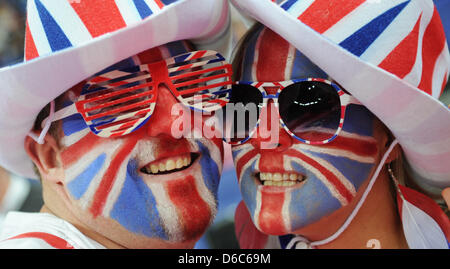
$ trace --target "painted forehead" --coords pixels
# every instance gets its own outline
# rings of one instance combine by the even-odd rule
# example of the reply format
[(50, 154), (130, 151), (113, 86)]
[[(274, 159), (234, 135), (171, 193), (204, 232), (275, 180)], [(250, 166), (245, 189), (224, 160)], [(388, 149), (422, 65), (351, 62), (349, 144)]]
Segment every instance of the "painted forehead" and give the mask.
[(313, 63), (303, 54), (276, 33), (267, 28), (260, 27), (250, 35), (248, 41), (243, 44), (243, 52), (240, 60), (237, 78), (242, 81), (283, 81), (292, 79), (313, 77), (318, 78), (328, 78), (327, 74)]

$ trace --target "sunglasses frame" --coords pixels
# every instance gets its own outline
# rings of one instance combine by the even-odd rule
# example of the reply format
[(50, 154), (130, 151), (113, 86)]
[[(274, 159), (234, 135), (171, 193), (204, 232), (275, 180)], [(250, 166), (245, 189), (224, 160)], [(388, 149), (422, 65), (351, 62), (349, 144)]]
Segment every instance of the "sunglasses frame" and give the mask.
[[(228, 103), (232, 85), (232, 68), (222, 55), (215, 51), (209, 50), (201, 50), (181, 54), (156, 62), (146, 64), (142, 64), (122, 69), (109, 70), (103, 73), (95, 75), (88, 79), (86, 83), (83, 87), (82, 93), (74, 103), (53, 113), (51, 119), (49, 117), (42, 122), (42, 126), (48, 124), (47, 120), (55, 121), (69, 117), (76, 114), (81, 114), (86, 124), (95, 135), (106, 138), (122, 136), (130, 133), (138, 129), (149, 120), (154, 111), (158, 94), (158, 87), (163, 83), (177, 99), (177, 101), (195, 111), (210, 112), (220, 109)], [(85, 105), (89, 102), (110, 97), (102, 97), (107, 95), (112, 96), (121, 94), (123, 90), (102, 95), (94, 98), (86, 99), (87, 94), (93, 93), (107, 89), (111, 89), (151, 78), (151, 82), (146, 83), (129, 88), (125, 88), (126, 92), (138, 89), (151, 88), (137, 95), (141, 96), (152, 95), (152, 97), (144, 102), (140, 101), (136, 104), (131, 105), (137, 107), (149, 104), (148, 108), (137, 110), (139, 111), (128, 112), (124, 115), (114, 117), (113, 121), (105, 123), (106, 125), (126, 119), (129, 115), (134, 116), (142, 114), (147, 114), (135, 120), (121, 124), (115, 124), (97, 131), (96, 127), (103, 125), (105, 122), (97, 123), (93, 122), (93, 120), (107, 116), (112, 112), (100, 113), (107, 115), (93, 117), (86, 114), (94, 108), (85, 109)], [(147, 74), (143, 76), (134, 77), (132, 82), (117, 81), (118, 77), (128, 77), (131, 75), (126, 75), (127, 71), (134, 68), (139, 68), (138, 73), (147, 72)], [(178, 88), (188, 85), (193, 85), (216, 79), (224, 79), (225, 81), (192, 89), (185, 91), (179, 91)], [(215, 75), (189, 81), (176, 83), (175, 81), (181, 79), (216, 71), (224, 70), (223, 74)], [(221, 65), (202, 70), (194, 71), (170, 76), (171, 73), (181, 72), (187, 69), (198, 68), (209, 64), (219, 64)], [(213, 98), (206, 102), (201, 101), (208, 97), (221, 95), (228, 93), (225, 97)], [(213, 59), (203, 60), (184, 65), (179, 64), (204, 58), (209, 57)], [(104, 81), (112, 81), (110, 87), (103, 88)], [(205, 93), (207, 90), (221, 87), (219, 91)], [(204, 103), (209, 103), (213, 105), (204, 109)], [(182, 96), (188, 94), (195, 94), (187, 99)], [(118, 76), (107, 76), (115, 73), (123, 73)], [(92, 90), (90, 88), (98, 84), (102, 85)], [(188, 99), (192, 99), (193, 105), (188, 104)], [(200, 95), (196, 95), (197, 92), (204, 92)], [(124, 129), (124, 131), (116, 131)]]
[[(233, 84), (238, 85), (249, 85), (260, 91), (262, 95), (262, 106), (260, 107), (260, 111), (267, 107), (269, 100), (273, 100), (275, 107), (276, 107), (280, 123), (283, 128), (289, 135), (302, 142), (307, 144), (316, 145), (327, 144), (337, 137), (342, 129), (344, 121), (347, 106), (350, 104), (355, 104), (362, 105), (359, 101), (351, 95), (342, 90), (340, 86), (328, 80), (319, 78), (304, 78), (302, 79), (295, 79), (286, 81), (272, 82), (260, 82), (238, 81)], [(297, 136), (292, 132), (289, 129), (280, 116), (278, 99), (281, 92), (286, 88), (296, 83), (307, 82), (311, 81), (321, 82), (332, 86), (336, 91), (339, 97), (341, 109), (339, 126), (331, 138), (320, 141), (312, 141), (303, 139)], [(238, 145), (246, 143), (254, 134), (258, 128), (262, 117), (259, 116), (255, 126), (249, 134), (244, 140), (235, 142), (227, 141), (224, 137), (225, 142), (231, 145)], [(275, 94), (267, 94), (265, 88), (279, 88)]]

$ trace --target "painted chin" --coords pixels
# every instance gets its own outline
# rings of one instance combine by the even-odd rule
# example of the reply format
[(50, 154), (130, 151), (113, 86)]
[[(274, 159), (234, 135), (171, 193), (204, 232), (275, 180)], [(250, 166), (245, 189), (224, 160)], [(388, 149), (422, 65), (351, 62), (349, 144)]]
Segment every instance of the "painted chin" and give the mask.
[[(253, 222), (260, 231), (266, 234), (275, 235), (280, 235), (288, 233), (291, 225), (290, 216), (285, 215), (288, 211), (286, 201), (293, 193), (297, 193), (301, 191), (309, 180), (305, 175), (295, 171), (278, 170), (269, 172), (264, 170), (262, 171), (255, 171), (246, 179), (241, 179), (246, 181), (245, 186), (241, 191), (246, 192), (243, 196), (246, 204), (255, 206), (259, 208), (252, 212), (251, 215)], [(255, 196), (250, 194), (256, 189), (257, 195)]]
[[(291, 171), (286, 171), (281, 169), (277, 170), (272, 169), (270, 173), (267, 171), (255, 171), (246, 174), (247, 178), (241, 178), (241, 190), (244, 201), (251, 211), (251, 217), (257, 228), (263, 233), (273, 235), (280, 235), (290, 233), (305, 227), (310, 224), (333, 212), (341, 207), (337, 202), (322, 185), (320, 180), (309, 173), (303, 174), (296, 169)], [(270, 178), (277, 183), (268, 182)], [(291, 211), (296, 212), (292, 215)]]
[[(206, 156), (201, 152), (185, 152), (159, 158), (137, 168), (140, 179), (150, 188), (155, 187), (157, 191), (161, 186), (165, 186), (165, 195), (170, 198), (170, 203), (163, 206), (157, 206), (160, 219), (166, 233), (166, 242), (177, 243), (184, 243), (197, 240), (203, 234), (214, 218), (217, 209), (216, 198), (205, 186), (209, 178), (200, 178), (202, 159)], [(155, 193), (157, 203), (161, 202), (159, 194)]]
[(181, 178), (182, 177), (194, 174), (194, 170), (198, 168), (201, 154), (196, 152), (191, 152), (189, 153), (184, 153), (177, 155), (165, 158), (158, 159), (140, 167), (138, 172), (144, 181), (148, 183), (161, 183)]

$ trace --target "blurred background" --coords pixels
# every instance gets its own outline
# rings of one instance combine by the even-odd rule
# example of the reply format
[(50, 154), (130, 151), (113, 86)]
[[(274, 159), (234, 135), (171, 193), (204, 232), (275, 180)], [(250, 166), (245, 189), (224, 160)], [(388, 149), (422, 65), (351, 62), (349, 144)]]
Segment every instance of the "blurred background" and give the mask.
[(24, 16), (25, 10), (26, 0), (0, 0), (0, 66), (9, 65), (14, 63), (21, 62), (23, 58), (24, 38), (25, 20)]
[[(215, 248), (225, 249), (238, 248), (238, 244), (235, 236), (233, 223), (234, 219), (234, 212), (237, 204), (241, 201), (235, 172), (230, 157), (230, 148), (226, 146), (226, 158), (220, 187), (219, 188), (219, 207), (217, 216), (213, 224), (197, 244), (196, 248), (200, 249)], [(23, 62), (24, 39), (26, 0), (0, 0), (0, 67)], [(40, 195), (40, 187), (39, 182), (21, 178), (11, 174), (0, 168), (0, 230), (2, 220), (5, 214), (10, 210), (16, 210), (27, 212), (38, 212), (42, 204), (42, 199)], [(235, 45), (251, 25), (252, 21), (241, 17), (232, 7), (232, 30), (233, 34), (232, 39)], [(434, 0), (444, 25), (447, 37), (450, 37), (450, 0)], [(450, 97), (449, 82), (441, 99), (446, 105), (450, 104)]]
[[(26, 1), (18, 0), (0, 0), (0, 67), (15, 64), (23, 61), (25, 20), (25, 11)], [(31, 180), (13, 175), (0, 167), (0, 230), (3, 219), (8, 211), (36, 212), (39, 211), (43, 204), (41, 192), (41, 187), (39, 182), (35, 180)]]

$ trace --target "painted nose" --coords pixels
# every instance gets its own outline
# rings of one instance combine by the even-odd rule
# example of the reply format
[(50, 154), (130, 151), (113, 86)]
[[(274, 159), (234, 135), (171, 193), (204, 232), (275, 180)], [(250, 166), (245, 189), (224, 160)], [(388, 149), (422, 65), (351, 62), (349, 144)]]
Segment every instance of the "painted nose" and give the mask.
[(180, 105), (177, 99), (165, 85), (161, 84), (158, 89), (158, 94), (154, 111), (146, 126), (148, 136), (155, 137), (161, 135), (167, 135), (172, 136), (172, 127), (175, 121), (179, 116), (175, 115), (172, 115), (172, 108), (177, 105)]
[(281, 127), (279, 117), (276, 106), (271, 100), (262, 110), (260, 116), (260, 123), (257, 128), (256, 132), (250, 140), (250, 143), (256, 148), (263, 150), (268, 150), (283, 151), (289, 148), (293, 144), (292, 137)]

